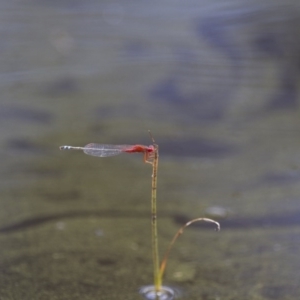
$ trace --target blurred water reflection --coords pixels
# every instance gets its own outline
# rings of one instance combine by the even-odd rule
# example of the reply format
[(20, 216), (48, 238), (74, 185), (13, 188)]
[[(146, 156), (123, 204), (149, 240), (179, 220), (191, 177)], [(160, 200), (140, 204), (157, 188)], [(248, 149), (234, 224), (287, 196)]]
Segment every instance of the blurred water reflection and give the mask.
[[(64, 144), (84, 145), (90, 142), (125, 144), (151, 143), (146, 132), (150, 128), (160, 146), (159, 187), (160, 232), (162, 250), (183, 222), (211, 211), (212, 207), (222, 209), (224, 231), (216, 236), (196, 226), (187, 231), (172, 255), (165, 282), (182, 287), (186, 299), (298, 299), (299, 291), (299, 226), (300, 220), (299, 197), (299, 135), (300, 129), (299, 108), (300, 8), (297, 1), (251, 1), (125, 1), (19, 1), (0, 2), (1, 41), (0, 48), (0, 85), (1, 89), (0, 122), (1, 187), (0, 214), (0, 299), (68, 299), (72, 298), (99, 299), (139, 299), (138, 288), (152, 283), (149, 225), (150, 168), (141, 163), (141, 157), (121, 157), (104, 160), (87, 157), (79, 153), (66, 154), (58, 152), (58, 146)], [(179, 281), (177, 274), (183, 274)]]

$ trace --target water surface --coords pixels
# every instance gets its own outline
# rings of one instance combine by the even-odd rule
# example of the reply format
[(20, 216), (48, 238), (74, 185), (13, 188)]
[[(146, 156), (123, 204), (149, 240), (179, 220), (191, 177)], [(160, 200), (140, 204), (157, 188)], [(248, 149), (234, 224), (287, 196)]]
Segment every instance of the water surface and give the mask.
[(200, 223), (186, 230), (171, 254), (164, 283), (179, 290), (183, 299), (299, 299), (299, 228), (300, 224), (299, 115), (299, 6), (297, 2), (261, 1), (134, 1), (39, 1), (4, 1), (0, 4), (1, 54), (0, 152), (1, 156), (0, 181), (1, 197), (0, 206), (0, 296), (4, 299), (140, 299), (139, 287), (152, 284), (150, 225), (151, 166), (143, 163), (141, 155), (131, 155), (102, 159), (75, 152), (60, 152), (58, 146), (66, 144), (82, 146), (90, 142), (124, 144), (151, 144), (147, 130), (151, 130), (160, 148), (158, 199), (160, 248), (162, 253), (179, 227), (189, 220), (197, 217), (208, 216), (219, 219), (222, 229), (219, 234)]

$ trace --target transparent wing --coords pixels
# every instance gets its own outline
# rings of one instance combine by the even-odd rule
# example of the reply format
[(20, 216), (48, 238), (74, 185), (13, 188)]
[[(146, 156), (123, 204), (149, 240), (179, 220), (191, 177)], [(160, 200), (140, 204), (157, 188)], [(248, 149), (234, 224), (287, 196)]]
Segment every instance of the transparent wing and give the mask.
[(129, 149), (133, 147), (129, 145), (114, 145), (102, 144), (90, 143), (83, 147), (83, 149), (82, 149), (85, 154), (93, 156), (102, 157), (114, 156), (118, 155), (122, 153), (127, 149)]

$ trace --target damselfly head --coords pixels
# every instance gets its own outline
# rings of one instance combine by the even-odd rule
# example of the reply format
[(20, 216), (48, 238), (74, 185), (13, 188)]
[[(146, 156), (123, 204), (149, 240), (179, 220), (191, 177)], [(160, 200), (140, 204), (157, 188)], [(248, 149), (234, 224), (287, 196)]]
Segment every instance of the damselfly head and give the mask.
[(154, 145), (149, 145), (147, 148), (147, 152), (149, 153), (153, 153), (155, 150), (155, 149)]

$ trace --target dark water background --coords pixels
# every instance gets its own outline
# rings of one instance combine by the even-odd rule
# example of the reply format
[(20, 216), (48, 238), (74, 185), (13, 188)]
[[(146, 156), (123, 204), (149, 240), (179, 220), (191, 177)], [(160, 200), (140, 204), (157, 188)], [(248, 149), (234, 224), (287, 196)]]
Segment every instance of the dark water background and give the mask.
[(150, 218), (151, 167), (143, 163), (140, 155), (130, 155), (101, 159), (74, 152), (59, 152), (58, 147), (65, 144), (83, 146), (90, 142), (121, 144), (151, 144), (147, 132), (150, 128), (160, 148), (158, 199), (160, 248), (162, 253), (178, 228), (190, 219), (203, 216), (219, 218), (222, 229), (219, 234), (200, 224), (188, 229), (178, 242), (171, 255), (164, 283), (180, 290), (184, 299), (212, 300), (235, 299), (299, 299), (300, 204), (300, 111), (299, 107), (300, 27), (300, 9), (298, 1), (153, 1), (39, 1), (0, 1), (0, 86), (1, 90), (0, 119), (1, 166), (0, 171), (0, 299), (141, 299), (137, 289), (152, 282)]

